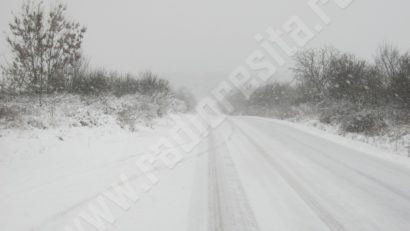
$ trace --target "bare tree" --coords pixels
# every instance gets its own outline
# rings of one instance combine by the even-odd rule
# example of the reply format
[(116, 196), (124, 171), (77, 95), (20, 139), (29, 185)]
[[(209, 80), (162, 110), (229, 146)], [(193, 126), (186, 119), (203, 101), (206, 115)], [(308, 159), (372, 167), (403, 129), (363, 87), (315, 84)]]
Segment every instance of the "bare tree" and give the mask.
[(67, 8), (65, 5), (59, 4), (51, 9), (47, 12), (44, 8), (42, 3), (37, 3), (33, 1), (26, 1), (22, 6), (20, 14), (16, 15), (11, 23), (9, 23), (10, 33), (7, 38), (13, 57), (12, 61), (8, 66), (4, 68), (5, 72), (10, 78), (12, 84), (17, 85), (20, 91), (24, 90), (38, 94), (40, 105), (42, 104), (42, 94), (63, 89), (67, 78), (66, 74), (70, 72), (75, 64), (81, 57), (80, 51), (83, 37), (86, 29), (76, 22), (68, 20), (65, 14)]
[(380, 46), (377, 52), (375, 60), (376, 66), (379, 70), (381, 74), (382, 74), (386, 77), (385, 82), (386, 86), (392, 78), (398, 74), (400, 66), (400, 53), (398, 49), (393, 47), (392, 45), (385, 44), (381, 46)]
[(408, 108), (410, 108), (410, 53), (408, 52), (401, 54), (398, 49), (390, 45), (384, 45), (380, 47), (375, 59), (376, 65), (379, 71), (384, 77), (384, 82), (389, 91), (392, 98), (393, 99)]
[(366, 76), (367, 66), (366, 62), (362, 60), (358, 60), (354, 55), (348, 54), (341, 54), (340, 57), (336, 57), (332, 59), (331, 64), (331, 72), (328, 79), (329, 87), (328, 85), (329, 94), (332, 98), (339, 99), (358, 100), (361, 95), (365, 91), (368, 84), (365, 78)]
[(320, 49), (310, 49), (303, 51), (299, 53), (295, 56), (295, 65), (292, 69), (295, 74), (295, 76), (302, 84), (306, 86), (306, 89), (309, 89), (310, 97), (314, 98), (319, 99), (323, 98), (326, 93), (326, 91), (329, 79), (329, 75), (331, 72), (331, 66), (333, 58), (339, 54), (337, 50), (331, 47), (325, 47)]

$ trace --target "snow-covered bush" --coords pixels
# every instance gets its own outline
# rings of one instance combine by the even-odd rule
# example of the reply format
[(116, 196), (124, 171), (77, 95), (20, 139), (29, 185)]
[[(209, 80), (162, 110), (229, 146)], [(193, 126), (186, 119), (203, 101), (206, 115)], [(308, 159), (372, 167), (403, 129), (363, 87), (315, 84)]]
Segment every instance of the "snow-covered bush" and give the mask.
[(373, 135), (380, 134), (382, 130), (386, 128), (387, 126), (380, 114), (376, 112), (372, 111), (360, 111), (362, 112), (355, 113), (351, 115), (344, 117), (341, 122), (341, 129), (346, 132), (359, 133), (364, 133), (368, 135)]
[(22, 108), (16, 105), (2, 105), (0, 108), (0, 126), (5, 128), (12, 127), (21, 127), (23, 123), (21, 113), (23, 110)]
[(8, 121), (15, 120), (15, 119), (18, 115), (18, 109), (14, 107), (9, 107), (5, 105), (1, 105), (3, 106), (0, 106), (0, 119)]
[(56, 95), (49, 95), (44, 99), (44, 103), (42, 107), (37, 104), (35, 98), (27, 96), (20, 96), (6, 102), (2, 102), (2, 106), (0, 106), (0, 128), (17, 128), (32, 129), (30, 128), (43, 129), (61, 127), (97, 127), (111, 124), (132, 130), (136, 130), (136, 126), (151, 126), (153, 120), (171, 113), (185, 113), (187, 107), (184, 102), (172, 95), (152, 96), (147, 96), (138, 94), (128, 95), (121, 97), (117, 97), (113, 95), (84, 95), (58, 94)]
[(143, 97), (139, 100), (135, 100), (137, 99), (126, 101), (122, 101), (120, 105), (121, 105), (116, 111), (116, 115), (117, 123), (123, 128), (128, 129), (135, 132), (137, 124), (142, 124), (145, 126), (151, 126), (152, 119), (159, 117), (158, 112), (157, 112), (160, 106), (149, 101), (147, 97)]
[(357, 106), (351, 102), (347, 101), (339, 101), (335, 102), (326, 102), (319, 106), (319, 121), (326, 124), (336, 124), (341, 122), (343, 118), (347, 117), (357, 112), (358, 110)]

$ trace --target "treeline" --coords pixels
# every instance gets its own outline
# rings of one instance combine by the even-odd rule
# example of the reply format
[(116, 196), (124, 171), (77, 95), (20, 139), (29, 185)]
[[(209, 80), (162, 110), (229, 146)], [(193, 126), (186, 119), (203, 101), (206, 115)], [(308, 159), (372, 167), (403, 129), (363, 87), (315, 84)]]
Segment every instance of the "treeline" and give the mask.
[(108, 71), (102, 68), (96, 69), (89, 68), (86, 66), (81, 66), (77, 71), (77, 69), (71, 74), (62, 74), (57, 77), (58, 81), (52, 80), (43, 82), (41, 91), (33, 79), (20, 79), (19, 76), (7, 75), (2, 85), (2, 95), (41, 95), (39, 94), (48, 95), (63, 93), (67, 93), (87, 95), (91, 95), (112, 94), (118, 97), (129, 94), (139, 94), (151, 96), (157, 94), (166, 94), (175, 93), (168, 81), (149, 71), (142, 72), (138, 74), (124, 74), (114, 71)]
[(44, 90), (41, 95), (35, 87), (23, 87), (14, 79), (5, 79), (0, 87), (0, 99), (8, 99), (20, 96), (25, 96), (29, 95), (45, 98), (58, 94), (78, 94), (84, 96), (90, 96), (94, 97), (112, 95), (118, 97), (137, 94), (142, 96), (153, 97), (151, 98), (166, 97), (175, 98), (182, 101), (186, 104), (187, 110), (190, 111), (194, 109), (196, 102), (194, 95), (188, 90), (184, 88), (178, 89), (174, 89), (171, 85), (169, 81), (161, 78), (156, 74), (150, 71), (142, 72), (138, 74), (123, 74), (113, 71), (108, 71), (104, 69), (99, 69), (81, 68), (81, 70), (76, 72), (73, 76), (61, 76), (58, 87), (55, 85), (51, 88), (45, 83)]
[(295, 57), (295, 63), (292, 69), (294, 76), (292, 83), (281, 83), (277, 82), (268, 84), (255, 89), (252, 95), (247, 99), (237, 92), (229, 98), (236, 108), (236, 113), (269, 116), (281, 118), (290, 118), (300, 116), (318, 116), (322, 122), (340, 124), (344, 131), (355, 132), (377, 133), (382, 131), (389, 123), (410, 125), (410, 52), (401, 52), (396, 48), (389, 45), (383, 45), (378, 50), (373, 63), (361, 59), (352, 54), (345, 53), (330, 47), (325, 47), (318, 49), (309, 49), (298, 53)]
[(160, 78), (155, 74), (149, 71), (143, 72), (137, 75), (129, 74), (121, 74), (117, 72), (109, 72), (103, 69), (98, 69), (94, 70), (84, 70), (76, 74), (70, 79), (68, 81), (65, 89), (67, 92), (87, 95), (88, 94), (98, 95), (99, 94), (113, 94), (117, 96), (122, 96), (128, 94), (139, 94), (151, 96), (157, 94), (169, 94), (173, 92), (171, 87), (169, 81)]

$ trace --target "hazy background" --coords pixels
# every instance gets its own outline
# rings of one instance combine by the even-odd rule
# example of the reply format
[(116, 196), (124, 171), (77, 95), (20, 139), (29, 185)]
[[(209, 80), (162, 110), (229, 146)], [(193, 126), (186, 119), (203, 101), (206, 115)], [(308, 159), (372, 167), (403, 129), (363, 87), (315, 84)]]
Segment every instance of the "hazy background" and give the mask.
[[(83, 47), (84, 53), (90, 59), (93, 66), (124, 72), (136, 72), (149, 69), (172, 81), (179, 86), (188, 86), (199, 96), (205, 95), (221, 80), (227, 77), (228, 73), (237, 66), (243, 64), (245, 59), (258, 45), (253, 37), (257, 32), (262, 32), (268, 27), (278, 28), (293, 15), (298, 15), (312, 27), (319, 21), (307, 5), (307, 0), (209, 0), (205, 1), (191, 0), (78, 0), (67, 1), (69, 16), (88, 27)], [(410, 20), (410, 0), (354, 0), (351, 6), (344, 10), (338, 9), (332, 0), (329, 1), (325, 8), (333, 23), (326, 27), (307, 47), (315, 47), (325, 44), (331, 44), (342, 50), (354, 53), (363, 58), (371, 59), (377, 47), (383, 42), (389, 42), (403, 49), (410, 49), (410, 32), (406, 25)], [(0, 0), (0, 29), (1, 33), (0, 50), (1, 62), (4, 62), (7, 53), (4, 32), (8, 30), (8, 22), (12, 17), (12, 11), (18, 11), (22, 1), (10, 0)], [(279, 71), (278, 79), (290, 78), (288, 71)], [(54, 1), (46, 0), (46, 6)]]

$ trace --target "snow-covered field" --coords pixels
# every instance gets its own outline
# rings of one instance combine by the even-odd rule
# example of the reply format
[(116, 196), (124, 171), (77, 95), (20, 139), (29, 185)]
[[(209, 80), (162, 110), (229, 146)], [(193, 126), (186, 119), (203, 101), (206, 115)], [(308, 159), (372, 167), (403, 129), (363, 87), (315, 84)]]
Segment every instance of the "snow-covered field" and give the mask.
[(0, 197), (1, 211), (0, 226), (2, 230), (28, 230), (62, 213), (68, 213), (73, 206), (78, 206), (104, 190), (112, 184), (118, 182), (120, 174), (129, 173), (134, 176), (137, 170), (135, 164), (136, 159), (146, 153), (157, 142), (159, 137), (164, 136), (173, 123), (170, 119), (158, 119), (153, 122), (153, 128), (140, 126), (138, 132), (132, 132), (117, 126), (87, 127), (52, 129), (44, 130), (40, 129), (28, 130), (2, 130), (0, 140)]

